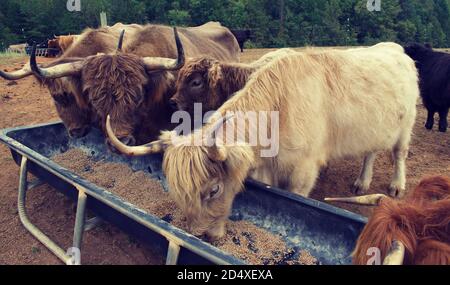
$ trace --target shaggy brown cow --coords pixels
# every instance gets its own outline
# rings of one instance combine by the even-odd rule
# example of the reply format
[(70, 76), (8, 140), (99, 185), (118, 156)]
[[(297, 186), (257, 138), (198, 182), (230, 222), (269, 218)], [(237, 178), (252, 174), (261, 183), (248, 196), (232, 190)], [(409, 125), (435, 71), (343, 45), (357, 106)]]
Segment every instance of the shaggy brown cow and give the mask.
[(450, 178), (438, 176), (424, 179), (410, 195), (403, 201), (398, 201), (382, 195), (373, 195), (349, 198), (327, 198), (326, 201), (333, 201), (369, 205), (378, 205), (358, 240), (353, 257), (354, 264), (366, 265), (371, 257), (368, 253), (370, 248), (379, 248), (383, 259), (395, 241), (399, 244), (399, 249), (404, 249), (404, 252), (395, 263), (410, 265), (450, 265)]
[[(35, 76), (41, 83), (47, 86), (52, 97), (59, 115), (66, 127), (70, 136), (77, 138), (84, 136), (88, 133), (91, 123), (98, 123), (92, 113), (88, 102), (83, 95), (80, 86), (80, 79), (75, 76), (70, 76), (53, 79), (44, 79), (39, 76)], [(124, 25), (119, 23), (111, 27), (96, 29), (86, 29), (79, 38), (77, 42), (62, 56), (44, 67), (52, 67), (64, 63), (69, 63), (99, 53), (108, 53), (116, 50), (120, 35), (123, 30), (131, 34), (135, 32), (136, 28), (135, 25)], [(0, 76), (8, 80), (17, 80), (33, 74), (29, 64), (27, 64), (23, 69), (12, 73), (7, 73), (0, 71)]]
[(242, 89), (247, 82), (251, 74), (276, 58), (295, 53), (294, 50), (286, 48), (270, 52), (251, 64), (246, 64), (223, 62), (217, 60), (209, 57), (205, 57), (188, 60), (185, 65), (180, 71), (178, 75), (176, 94), (172, 97), (171, 102), (175, 109), (181, 110), (189, 112), (191, 116), (194, 116), (194, 103), (201, 103), (203, 115), (209, 111), (216, 110), (236, 92)]
[[(189, 28), (179, 28), (179, 34), (175, 33), (176, 41), (173, 41), (173, 32), (170, 27), (155, 25), (137, 26), (138, 31), (133, 34), (126, 33), (123, 50), (116, 52), (91, 56), (79, 61), (55, 66), (51, 68), (43, 69), (35, 68), (37, 73), (44, 77), (57, 78), (69, 75), (78, 76), (84, 99), (88, 101), (104, 126), (107, 114), (111, 114), (113, 127), (123, 142), (133, 146), (137, 141), (144, 141), (152, 138), (156, 138), (160, 130), (170, 128), (170, 120), (172, 113), (169, 103), (170, 98), (174, 92), (176, 76), (175, 71), (183, 65), (184, 53), (188, 56), (208, 55), (223, 60), (237, 61), (239, 52), (238, 44), (229, 30), (216, 23), (209, 23), (199, 27)], [(171, 58), (176, 58), (182, 54), (179, 62)], [(181, 39), (185, 48), (181, 50)]]
[[(67, 54), (71, 54), (75, 47), (68, 50), (63, 59), (45, 68), (33, 66), (35, 72), (39, 77), (51, 80), (64, 77), (70, 78), (75, 81), (76, 92), (75, 97), (80, 101), (80, 105), (90, 106), (101, 122), (103, 128), (107, 113), (112, 115), (112, 123), (117, 133), (125, 143), (132, 145), (138, 141), (142, 141), (154, 138), (159, 134), (160, 129), (170, 128), (170, 121), (172, 110), (169, 105), (169, 100), (174, 92), (176, 74), (173, 70), (176, 66), (177, 49), (173, 36), (173, 32), (170, 27), (155, 25), (130, 25), (126, 31), (122, 51), (117, 51), (118, 33), (122, 25), (114, 25), (115, 34), (113, 48), (106, 51), (97, 50), (70, 60)], [(239, 52), (238, 44), (229, 30), (223, 27), (218, 23), (209, 23), (199, 27), (179, 29), (179, 38), (185, 43), (185, 51), (188, 56), (208, 55), (223, 60), (237, 61)], [(77, 41), (78, 46), (85, 41), (86, 36)], [(105, 36), (112, 37), (106, 33)]]

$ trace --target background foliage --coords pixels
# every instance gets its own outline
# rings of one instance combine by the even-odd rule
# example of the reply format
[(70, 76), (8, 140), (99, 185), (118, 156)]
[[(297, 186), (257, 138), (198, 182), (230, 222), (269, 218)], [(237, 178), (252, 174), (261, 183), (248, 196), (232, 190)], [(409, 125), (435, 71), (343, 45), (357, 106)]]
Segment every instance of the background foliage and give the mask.
[(69, 12), (66, 8), (66, 0), (0, 0), (0, 49), (14, 43), (35, 41), (40, 42), (58, 34), (77, 34), (87, 27), (99, 27), (99, 11), (107, 11), (109, 24), (117, 22), (130, 23), (157, 23), (188, 26), (199, 25), (209, 21), (219, 21), (228, 27), (253, 29), (254, 35), (249, 47), (271, 47), (317, 45), (323, 46), (332, 45), (365, 45), (387, 40), (401, 43), (414, 42), (426, 42), (438, 47), (450, 47), (450, 0), (382, 0), (381, 12), (369, 12), (366, 7), (368, 0), (190, 0), (81, 0), (81, 12)]

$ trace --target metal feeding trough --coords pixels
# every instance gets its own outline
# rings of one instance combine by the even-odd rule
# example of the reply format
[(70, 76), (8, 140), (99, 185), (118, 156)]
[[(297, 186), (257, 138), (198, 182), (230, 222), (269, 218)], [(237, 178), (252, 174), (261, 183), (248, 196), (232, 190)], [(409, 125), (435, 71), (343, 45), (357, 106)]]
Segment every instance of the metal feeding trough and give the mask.
[[(159, 179), (167, 191), (165, 180), (161, 170), (161, 156), (157, 155), (138, 158), (127, 158), (113, 154), (106, 149), (103, 137), (99, 131), (93, 130), (87, 137), (80, 139), (70, 139), (62, 123), (55, 123), (35, 126), (8, 129), (1, 132), (0, 138), (11, 150), (13, 158), (20, 166), (20, 176), (18, 205), (20, 218), (24, 226), (40, 241), (65, 263), (71, 263), (72, 257), (50, 239), (28, 220), (25, 210), (25, 200), (27, 191), (39, 184), (46, 183), (78, 202), (74, 230), (73, 247), (81, 249), (82, 234), (86, 228), (92, 226), (92, 220), (85, 221), (85, 209), (87, 208), (100, 218), (117, 226), (126, 232), (145, 242), (166, 252), (167, 256), (166, 264), (228, 264), (239, 265), (245, 262), (201, 240), (142, 210), (113, 194), (87, 181), (52, 161), (50, 158), (71, 148), (80, 148), (92, 154), (95, 158), (128, 164), (133, 170), (143, 170), (153, 178)], [(298, 252), (305, 249), (318, 259), (321, 264), (348, 264), (352, 261), (350, 255), (360, 233), (366, 222), (365, 217), (317, 201), (300, 197), (281, 190), (275, 189), (254, 181), (248, 181), (244, 192), (237, 197), (233, 207), (232, 220), (245, 220), (276, 234), (281, 235), (288, 245)], [(28, 171), (40, 180), (29, 183), (27, 176)]]

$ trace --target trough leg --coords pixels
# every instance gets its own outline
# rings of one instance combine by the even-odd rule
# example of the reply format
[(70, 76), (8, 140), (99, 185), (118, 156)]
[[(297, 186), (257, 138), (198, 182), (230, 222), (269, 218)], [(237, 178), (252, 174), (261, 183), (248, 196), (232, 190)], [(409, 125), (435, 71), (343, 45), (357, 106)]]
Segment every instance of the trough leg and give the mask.
[(354, 194), (359, 195), (366, 193), (369, 189), (372, 181), (373, 175), (373, 169), (374, 163), (376, 159), (376, 153), (369, 153), (364, 159), (363, 166), (361, 170), (360, 174), (358, 178), (354, 184), (353, 189)]
[(102, 219), (99, 217), (94, 217), (90, 219), (85, 221), (84, 230), (86, 232), (91, 230), (103, 223), (103, 219)]
[(87, 198), (87, 196), (83, 190), (79, 190), (78, 200), (77, 207), (75, 225), (74, 229), (73, 242), (73, 247), (77, 249), (81, 250), (82, 239), (84, 230), (85, 220), (85, 213)]
[(67, 255), (65, 251), (49, 238), (39, 229), (31, 223), (27, 215), (25, 206), (26, 200), (26, 193), (28, 186), (27, 176), (28, 170), (28, 160), (24, 155), (21, 160), (20, 173), (18, 195), (18, 211), (20, 220), (24, 227), (38, 240), (45, 246), (54, 254), (61, 260), (66, 264), (70, 263), (71, 257)]
[(176, 243), (173, 241), (169, 240), (169, 244), (167, 256), (166, 261), (166, 265), (177, 265), (180, 251), (180, 246)]

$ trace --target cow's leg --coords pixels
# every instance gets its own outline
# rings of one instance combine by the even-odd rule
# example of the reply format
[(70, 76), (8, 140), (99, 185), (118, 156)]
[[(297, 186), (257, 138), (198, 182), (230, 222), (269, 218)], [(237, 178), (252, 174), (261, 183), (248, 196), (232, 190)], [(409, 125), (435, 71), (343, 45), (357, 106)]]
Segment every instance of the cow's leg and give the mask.
[(302, 160), (295, 168), (291, 175), (289, 188), (291, 192), (295, 193), (304, 197), (308, 197), (313, 189), (317, 178), (319, 174), (319, 163), (313, 160)]
[(363, 166), (361, 170), (360, 174), (353, 186), (353, 190), (354, 194), (358, 195), (366, 193), (369, 189), (370, 185), (372, 181), (373, 173), (373, 168), (376, 157), (376, 153), (369, 153), (364, 159)]
[(434, 110), (430, 108), (428, 108), (428, 115), (426, 125), (425, 124), (426, 129), (431, 130), (433, 129), (434, 121), (435, 110)]
[(393, 151), (394, 167), (395, 167), (394, 174), (389, 190), (392, 197), (401, 197), (404, 195), (406, 184), (406, 160), (408, 155), (409, 149), (409, 145), (411, 137), (411, 132), (408, 132), (401, 135), (400, 139), (394, 147)]
[(447, 119), (449, 111), (449, 109), (447, 108), (440, 111), (439, 112), (440, 119), (439, 122), (439, 131), (442, 132), (446, 132), (448, 127), (448, 123)]
[(249, 176), (253, 179), (260, 182), (273, 186), (277, 186), (273, 178), (273, 171), (270, 167), (264, 166), (262, 166), (252, 171)]

